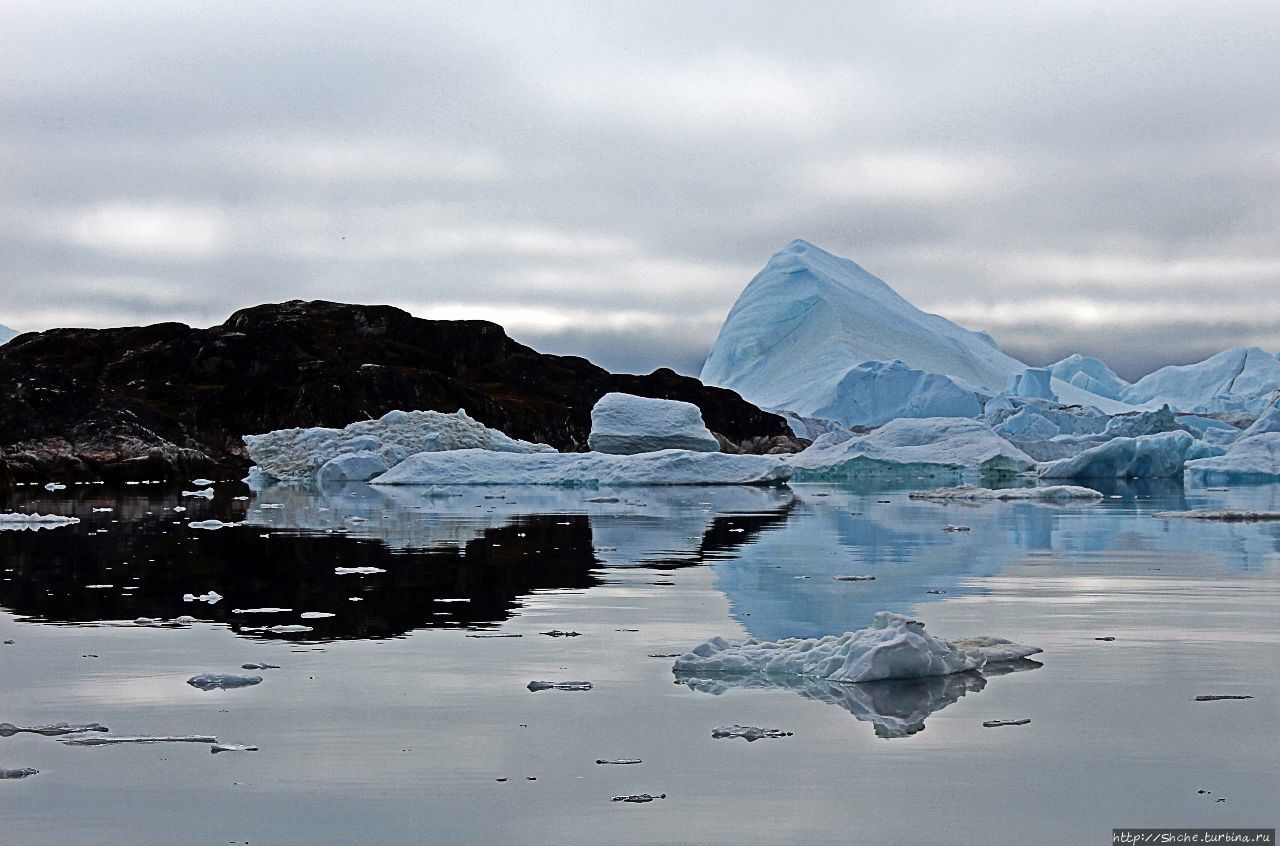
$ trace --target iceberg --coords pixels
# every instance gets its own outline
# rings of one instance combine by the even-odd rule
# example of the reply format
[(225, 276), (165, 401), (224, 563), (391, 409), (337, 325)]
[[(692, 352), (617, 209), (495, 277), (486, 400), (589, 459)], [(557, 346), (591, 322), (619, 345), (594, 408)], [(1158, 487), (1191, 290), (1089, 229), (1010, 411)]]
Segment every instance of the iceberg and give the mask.
[[(976, 416), (965, 394), (974, 394), (975, 404), (1002, 391), (1029, 370), (1025, 364), (1003, 353), (988, 334), (967, 330), (942, 317), (920, 311), (883, 281), (854, 263), (798, 239), (771, 257), (764, 269), (752, 279), (735, 302), (709, 352), (699, 377), (704, 383), (729, 388), (761, 407), (786, 410), (800, 416), (827, 417), (845, 425), (873, 425), (899, 416)], [(1038, 375), (1032, 377), (1037, 395), (1055, 396), (1065, 403), (1092, 405), (1107, 411), (1126, 410), (1131, 406), (1050, 377), (1047, 392)], [(876, 382), (893, 389), (877, 396)], [(899, 409), (900, 397), (912, 398)]]
[(1262, 482), (1280, 480), (1280, 432), (1266, 432), (1261, 434), (1239, 438), (1220, 456), (1206, 457), (1188, 461), (1185, 468), (1189, 478), (1196, 482), (1209, 485), (1240, 481)]
[(889, 611), (876, 612), (870, 628), (816, 639), (790, 638), (775, 642), (750, 639), (736, 645), (720, 637), (710, 639), (674, 661), (673, 672), (735, 676), (798, 676), (831, 682), (856, 683), (889, 679), (905, 679), (946, 675), (980, 669), (988, 663), (1025, 658), (1043, 650), (1001, 639), (986, 637), (950, 642), (928, 635), (922, 622)]
[(1057, 401), (1057, 397), (1051, 386), (1052, 374), (1048, 368), (1028, 368), (1015, 377), (1009, 392), (1014, 396)]
[(681, 449), (702, 452), (719, 452), (719, 443), (705, 425), (699, 408), (691, 403), (672, 400), (647, 398), (611, 391), (600, 398), (591, 410), (591, 430), (588, 440), (589, 448), (595, 452), (626, 455), (672, 449)]
[(740, 455), (682, 450), (669, 450), (625, 456), (600, 453), (554, 453), (510, 454), (478, 449), (463, 449), (447, 452), (424, 452), (411, 456), (381, 476), (370, 481), (372, 485), (497, 485), (616, 486), (685, 485), (781, 485), (792, 476), (792, 468), (777, 456)]
[[(511, 438), (474, 420), (461, 409), (453, 415), (432, 411), (390, 411), (377, 420), (358, 421), (340, 429), (322, 427), (283, 429), (243, 438), (249, 456), (263, 476), (280, 481), (311, 481), (330, 459), (359, 454), (364, 461), (376, 456), (388, 469), (414, 453), (474, 448), (509, 453), (556, 452), (552, 447)], [(345, 472), (354, 471), (357, 461), (333, 467), (330, 472), (336, 481)]]
[(1132, 438), (1118, 437), (1083, 451), (1073, 457), (1047, 462), (1040, 465), (1039, 474), (1042, 478), (1084, 479), (1113, 478), (1162, 478), (1182, 476), (1185, 461), (1198, 441), (1189, 433), (1182, 430)]
[(971, 485), (964, 485), (956, 487), (941, 488), (924, 491), (914, 491), (908, 494), (909, 499), (942, 502), (955, 501), (971, 503), (1021, 501), (1065, 502), (1078, 501), (1099, 501), (1103, 499), (1103, 494), (1087, 487), (1064, 485), (1002, 489), (992, 489)]
[(1130, 384), (1121, 378), (1107, 365), (1099, 359), (1078, 354), (1073, 354), (1050, 366), (1049, 370), (1057, 378), (1079, 388), (1110, 399), (1120, 399), (1120, 393)]
[(1165, 403), (1182, 412), (1243, 411), (1256, 414), (1269, 404), (1268, 395), (1280, 389), (1280, 361), (1258, 347), (1233, 347), (1195, 364), (1164, 367), (1146, 376), (1124, 389), (1121, 399), (1132, 404)]
[(1032, 458), (979, 421), (965, 418), (902, 418), (864, 435), (833, 433), (820, 437), (806, 450), (785, 458), (795, 470), (795, 481), (835, 480), (925, 472), (975, 472), (988, 475), (1013, 474), (1029, 471), (1037, 465)]

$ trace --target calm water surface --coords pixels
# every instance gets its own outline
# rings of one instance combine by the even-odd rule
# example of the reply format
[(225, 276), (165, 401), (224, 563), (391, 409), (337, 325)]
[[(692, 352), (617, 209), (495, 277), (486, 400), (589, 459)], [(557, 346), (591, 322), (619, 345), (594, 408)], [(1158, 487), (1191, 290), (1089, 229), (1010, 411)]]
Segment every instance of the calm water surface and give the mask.
[[(1217, 490), (1115, 486), (1100, 505), (997, 504), (973, 507), (909, 501), (905, 490), (799, 486), (791, 490), (463, 488), (450, 498), (357, 486), (322, 493), (276, 488), (251, 496), (237, 483), (220, 484), (212, 502), (139, 487), (73, 486), (58, 492), (23, 488), (0, 507), (78, 515), (80, 525), (37, 531), (0, 531), (0, 723), (102, 722), (116, 734), (208, 734), (261, 751), (215, 755), (202, 743), (76, 747), (30, 733), (0, 738), (0, 768), (35, 767), (37, 776), (0, 782), (0, 842), (7, 844), (796, 843), (1105, 844), (1116, 826), (1275, 827), (1280, 818), (1280, 524), (1200, 524), (1153, 519), (1156, 510), (1217, 506), (1280, 509), (1280, 485)], [(880, 609), (911, 613), (944, 638), (988, 633), (1042, 646), (1044, 653), (1003, 671), (902, 683), (749, 688), (673, 676), (670, 657), (712, 636), (776, 638), (860, 629)], [(185, 683), (196, 672), (239, 672), (244, 662), (278, 663), (256, 687), (204, 692)], [(734, 723), (784, 729), (793, 736), (754, 742), (711, 739), (712, 728)], [(529, 680), (591, 680), (589, 692), (528, 691)], [(189, 627), (136, 625), (134, 619), (186, 616), (198, 619)], [(612, 795), (667, 794), (650, 804), (611, 803)], [(1249, 701), (1193, 702), (1198, 694), (1250, 694)], [(187, 522), (214, 518), (244, 524), (211, 532)], [(983, 720), (1023, 718), (1027, 726), (983, 729)], [(212, 590), (225, 597), (214, 605), (182, 599)], [(338, 575), (334, 567), (376, 567), (384, 573)], [(308, 625), (310, 632), (271, 633), (275, 625)], [(615, 758), (641, 758), (638, 765), (596, 765)], [(875, 575), (875, 581), (836, 581), (842, 575)]]

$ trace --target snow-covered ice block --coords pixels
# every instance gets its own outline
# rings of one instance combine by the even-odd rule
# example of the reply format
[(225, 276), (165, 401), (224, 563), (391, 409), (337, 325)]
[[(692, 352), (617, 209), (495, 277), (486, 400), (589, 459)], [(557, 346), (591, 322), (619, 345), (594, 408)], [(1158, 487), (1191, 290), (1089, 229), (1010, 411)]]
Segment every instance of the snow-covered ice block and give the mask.
[(1272, 481), (1280, 479), (1280, 432), (1267, 432), (1249, 437), (1241, 437), (1232, 444), (1223, 455), (1192, 460), (1186, 463), (1186, 471), (1189, 478), (1203, 484), (1216, 484), (1237, 481)]
[(371, 481), (372, 485), (479, 485), (512, 484), (574, 486), (733, 485), (779, 485), (791, 478), (791, 468), (777, 456), (740, 455), (682, 450), (669, 450), (625, 456), (600, 453), (567, 453), (507, 454), (475, 449), (446, 452), (424, 452), (410, 457), (381, 476)]
[(976, 502), (1035, 501), (1054, 502), (1085, 501), (1098, 501), (1103, 499), (1103, 494), (1090, 488), (1070, 485), (1060, 485), (1040, 487), (1027, 487), (1004, 489), (992, 489), (971, 485), (963, 485), (956, 487), (939, 488), (925, 491), (913, 491), (907, 496), (914, 500)]
[(735, 644), (719, 637), (706, 641), (675, 661), (674, 672), (705, 674), (801, 676), (842, 683), (937, 676), (979, 669), (991, 661), (1007, 661), (1040, 653), (1041, 649), (996, 638), (974, 638), (961, 645), (928, 635), (922, 622), (883, 610), (875, 614), (870, 628), (816, 639), (789, 638), (775, 643), (751, 639)]
[(795, 470), (795, 481), (832, 480), (936, 470), (971, 471), (986, 474), (1014, 474), (1030, 470), (1037, 464), (1031, 457), (995, 433), (980, 421), (963, 418), (904, 418), (892, 422), (866, 435), (844, 436), (835, 433), (820, 438), (801, 453), (786, 457)]
[(602, 396), (593, 407), (591, 413), (591, 430), (588, 441), (590, 449), (596, 452), (627, 455), (670, 449), (680, 449), (704, 452), (719, 452), (719, 444), (704, 423), (700, 409), (692, 403), (663, 399), (648, 398), (612, 391)]
[(1188, 454), (1197, 442), (1190, 433), (1181, 430), (1132, 438), (1116, 438), (1086, 450), (1072, 457), (1040, 464), (1039, 475), (1043, 478), (1086, 479), (1095, 478), (1167, 478), (1181, 475)]
[(388, 468), (417, 452), (475, 448), (514, 453), (555, 452), (552, 447), (511, 438), (472, 419), (462, 410), (452, 414), (429, 411), (405, 411), (393, 410), (376, 420), (358, 421), (340, 429), (322, 427), (283, 429), (263, 434), (243, 436), (248, 454), (266, 480), (310, 481), (327, 461), (343, 455), (364, 452), (375, 454)]

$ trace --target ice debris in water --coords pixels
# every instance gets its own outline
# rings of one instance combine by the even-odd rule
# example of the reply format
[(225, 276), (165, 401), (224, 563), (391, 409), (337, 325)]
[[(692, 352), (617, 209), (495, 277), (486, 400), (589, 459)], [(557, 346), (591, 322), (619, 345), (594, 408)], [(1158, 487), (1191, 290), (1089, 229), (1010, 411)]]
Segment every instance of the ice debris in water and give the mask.
[(200, 521), (192, 521), (187, 524), (189, 528), (205, 530), (215, 530), (243, 525), (243, 522), (226, 522), (216, 519), (211, 519)]
[(238, 609), (232, 609), (232, 614), (264, 614), (285, 613), (293, 611), (289, 608), (265, 607), (260, 608)]
[(242, 669), (251, 670), (277, 669), (281, 666), (262, 662), (252, 662), (240, 665)]
[(806, 676), (830, 681), (851, 682), (944, 675), (982, 668), (991, 661), (1007, 661), (1040, 653), (1041, 649), (998, 638), (981, 637), (949, 642), (929, 635), (922, 622), (887, 611), (876, 612), (870, 628), (814, 639), (789, 638), (774, 643), (750, 639), (736, 645), (719, 636), (706, 641), (676, 660), (672, 670), (683, 672)]
[(1039, 487), (1027, 487), (1003, 489), (993, 489), (967, 484), (954, 487), (946, 487), (923, 491), (913, 491), (907, 496), (914, 500), (941, 501), (985, 502), (996, 501), (1042, 501), (1055, 502), (1077, 500), (1098, 501), (1103, 499), (1103, 495), (1097, 491), (1086, 487), (1071, 485), (1059, 485)]
[(604, 759), (598, 759), (594, 762), (598, 765), (633, 765), (642, 763), (642, 759), (614, 759), (610, 760)]
[(339, 575), (352, 574), (356, 574), (360, 575), (371, 574), (386, 573), (385, 569), (369, 566), (345, 567), (335, 567), (335, 573)]
[(713, 728), (711, 735), (714, 739), (733, 738), (742, 738), (750, 742), (765, 738), (779, 738), (792, 736), (792, 732), (779, 729), (771, 729), (748, 726), (734, 725), (730, 726)]
[(20, 779), (30, 777), (38, 774), (38, 770), (31, 768), (22, 768), (14, 769), (0, 768), (0, 780), (13, 779)]
[(191, 484), (197, 487), (203, 488), (214, 484), (214, 480), (202, 478), (198, 478), (191, 481)]
[(1018, 726), (1030, 724), (1031, 720), (1027, 717), (1022, 719), (1001, 719), (984, 721), (982, 725), (989, 728), (993, 727), (1014, 726)]
[(172, 743), (193, 743), (212, 744), (217, 742), (216, 736), (206, 735), (171, 735), (149, 736), (115, 735), (105, 734), (103, 735), (70, 735), (58, 738), (59, 742), (69, 745), (82, 746), (92, 746), (126, 744)]
[(213, 605), (225, 598), (215, 591), (210, 591), (206, 593), (198, 596), (190, 593), (184, 594), (182, 598), (184, 602), (189, 602), (200, 601)]
[(222, 752), (254, 752), (259, 751), (259, 747), (255, 745), (227, 744), (217, 743), (212, 743), (210, 751), (214, 754)]
[(47, 736), (55, 736), (85, 732), (107, 732), (108, 728), (98, 723), (72, 724), (63, 722), (52, 724), (32, 726), (18, 726), (8, 722), (0, 724), (0, 737), (8, 737), (20, 733), (29, 733)]
[(15, 530), (50, 528), (76, 524), (80, 522), (79, 518), (51, 514), (47, 515), (36, 513), (29, 514), (23, 513), (10, 512), (8, 513), (0, 513), (0, 530)]
[(1251, 695), (1226, 695), (1218, 694), (1216, 695), (1198, 695), (1194, 697), (1194, 701), (1202, 702), (1211, 701), (1236, 700), (1248, 700), (1254, 697)]
[(971, 527), (963, 524), (949, 524), (943, 526), (943, 531), (951, 533), (966, 532), (971, 531)]
[(544, 681), (531, 681), (527, 686), (528, 690), (535, 692), (545, 690), (580, 691), (587, 691), (593, 688), (592, 682), (586, 681), (562, 681), (558, 682)]
[(182, 491), (181, 495), (185, 497), (196, 497), (208, 499), (212, 499), (214, 495), (214, 492), (212, 488), (206, 488), (196, 491)]
[(1243, 509), (1196, 509), (1187, 511), (1173, 511), (1157, 512), (1152, 516), (1158, 519), (1184, 519), (1229, 522), (1257, 522), (1280, 521), (1280, 512)]
[(263, 681), (262, 676), (250, 676), (226, 673), (207, 672), (193, 676), (187, 680), (187, 684), (205, 691), (220, 689), (230, 689), (257, 685)]
[(304, 625), (294, 624), (290, 625), (279, 625), (267, 627), (260, 626), (256, 627), (242, 627), (241, 631), (248, 632), (265, 632), (279, 634), (303, 633), (314, 631), (313, 627)]
[(304, 612), (299, 615), (301, 619), (314, 619), (331, 618), (336, 616), (336, 614), (332, 612), (323, 612), (314, 611), (310, 612)]
[(643, 793), (644, 794), (616, 795), (611, 797), (611, 801), (615, 802), (634, 803), (647, 803), (659, 799), (663, 799), (667, 798), (665, 793), (654, 795)]
[(54, 482), (50, 482), (43, 485), (44, 489), (51, 492), (65, 489), (66, 485), (60, 483)]

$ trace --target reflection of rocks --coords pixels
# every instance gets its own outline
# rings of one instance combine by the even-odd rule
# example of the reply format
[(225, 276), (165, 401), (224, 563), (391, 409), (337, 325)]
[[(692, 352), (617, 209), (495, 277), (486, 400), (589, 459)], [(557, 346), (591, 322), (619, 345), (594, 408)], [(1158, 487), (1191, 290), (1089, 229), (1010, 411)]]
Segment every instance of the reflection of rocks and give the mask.
[(990, 665), (983, 670), (924, 678), (891, 680), (846, 684), (799, 676), (738, 676), (702, 677), (675, 672), (677, 682), (701, 692), (720, 695), (734, 688), (754, 689), (783, 688), (792, 690), (807, 698), (839, 706), (859, 720), (872, 723), (876, 736), (883, 738), (901, 738), (923, 731), (927, 716), (954, 703), (967, 694), (983, 691), (989, 677), (1041, 667), (1041, 663), (1028, 659)]

